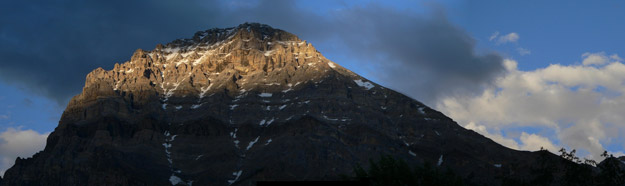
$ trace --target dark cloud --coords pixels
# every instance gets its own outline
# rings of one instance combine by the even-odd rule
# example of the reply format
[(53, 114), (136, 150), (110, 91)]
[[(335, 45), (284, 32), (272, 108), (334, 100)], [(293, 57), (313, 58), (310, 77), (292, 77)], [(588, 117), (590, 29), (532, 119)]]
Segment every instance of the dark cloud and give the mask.
[(111, 68), (114, 63), (126, 61), (136, 48), (152, 49), (156, 44), (191, 35), (196, 31), (218, 26), (213, 20), (219, 12), (219, 7), (204, 2), (188, 1), (184, 4), (163, 0), (149, 1), (145, 0), (133, 1), (113, 0), (109, 1), (47, 0), (38, 1), (0, 1), (0, 79), (11, 84), (54, 99), (63, 105), (69, 98), (80, 91), (87, 73), (98, 67)]
[(378, 80), (380, 84), (390, 87), (429, 104), (433, 104), (442, 97), (454, 95), (469, 95), (473, 93), (480, 93), (485, 85), (491, 84), (493, 80), (505, 71), (502, 57), (494, 53), (479, 55), (475, 50), (475, 40), (465, 31), (448, 21), (442, 8), (434, 4), (427, 4), (431, 12), (421, 13), (406, 11), (401, 11), (374, 3), (363, 6), (348, 7), (330, 11), (328, 15), (322, 16), (298, 7), (291, 1), (278, 2), (266, 0), (259, 3), (255, 6), (239, 7), (240, 13), (228, 17), (235, 19), (244, 20), (250, 19), (272, 25), (294, 33), (305, 39), (314, 41), (315, 45), (339, 45), (326, 48), (334, 48), (347, 53), (337, 55), (360, 64), (349, 65), (369, 70), (364, 72), (368, 77)]
[(426, 102), (432, 103), (439, 98), (455, 94), (480, 93), (484, 85), (491, 83), (497, 76), (504, 72), (503, 60), (498, 54), (477, 55), (475, 49), (475, 40), (463, 30), (450, 23), (440, 9), (434, 8), (433, 12), (425, 15), (416, 14), (409, 12), (402, 12), (379, 6), (371, 5), (337, 13), (340, 36), (349, 47), (351, 54), (375, 67), (372, 74), (378, 77), (385, 84)]
[(162, 0), (154, 1), (113, 1), (89, 2), (67, 0), (54, 2), (44, 1), (37, 3), (30, 1), (7, 1), (0, 3), (0, 41), (0, 79), (13, 83), (58, 100), (62, 104), (71, 96), (79, 92), (87, 73), (97, 67), (111, 68), (114, 63), (126, 61), (136, 48), (152, 49), (155, 44), (167, 42), (177, 38), (189, 37), (196, 31), (216, 27), (234, 26), (244, 22), (260, 22), (289, 31), (324, 48), (335, 48), (346, 53), (333, 55), (352, 59), (368, 69), (367, 76), (379, 80), (381, 84), (397, 89), (413, 97), (430, 103), (439, 97), (462, 92), (473, 92), (491, 81), (504, 70), (500, 56), (494, 54), (478, 55), (474, 52), (475, 41), (464, 31), (449, 22), (441, 11), (436, 10), (429, 14), (401, 11), (375, 4), (330, 10), (324, 15), (297, 6), (294, 1), (277, 0), (273, 1), (263, 0), (253, 2), (233, 1), (186, 1), (182, 3)]

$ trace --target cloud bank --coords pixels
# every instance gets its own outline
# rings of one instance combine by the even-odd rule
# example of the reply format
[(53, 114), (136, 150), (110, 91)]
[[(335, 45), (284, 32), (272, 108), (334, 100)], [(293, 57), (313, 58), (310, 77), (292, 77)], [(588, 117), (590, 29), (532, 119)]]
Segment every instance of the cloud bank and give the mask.
[[(97, 67), (111, 68), (114, 63), (126, 61), (136, 48), (152, 49), (155, 45), (183, 37), (190, 37), (195, 31), (218, 27), (234, 26), (247, 21), (264, 23), (289, 31), (317, 44), (335, 47), (338, 56), (348, 57), (361, 62), (350, 66), (368, 68), (368, 76), (425, 102), (444, 96), (460, 92), (479, 92), (480, 88), (504, 71), (501, 57), (496, 54), (476, 54), (475, 49), (475, 40), (464, 31), (448, 21), (443, 11), (432, 5), (433, 13), (425, 14), (399, 10), (374, 3), (365, 5), (347, 6), (322, 13), (299, 7), (294, 1), (274, 0), (262, 0), (254, 2), (232, 1), (187, 1), (183, 3), (159, 0), (85, 2), (74, 0), (55, 1), (3, 1), (0, 5), (0, 58), (0, 80), (57, 100), (62, 106), (72, 96), (80, 92), (86, 74)], [(427, 87), (428, 91), (416, 91)]]
[(37, 152), (41, 150), (45, 147), (47, 136), (50, 134), (48, 133), (41, 134), (35, 131), (31, 130), (21, 130), (21, 128), (9, 128), (0, 134), (0, 176), (4, 175), (4, 172), (14, 164), (17, 157), (21, 157), (23, 158), (30, 157)]
[(119, 0), (101, 1), (60, 0), (56, 1), (34, 0), (36, 1), (0, 1), (0, 81), (13, 85), (55, 100), (61, 105), (65, 105), (69, 98), (80, 91), (87, 73), (98, 67), (111, 68), (114, 63), (126, 61), (137, 48), (153, 48), (157, 43), (170, 41), (183, 36), (191, 35), (200, 28), (205, 29), (215, 24), (209, 24), (220, 12), (218, 6), (210, 6), (214, 2), (188, 1), (184, 3), (162, 0), (149, 1), (145, 0), (133, 1), (125, 1)]
[[(583, 61), (592, 61), (581, 65), (566, 65), (552, 64), (547, 67), (530, 71), (521, 71), (516, 68), (517, 62), (512, 60), (504, 60), (508, 72), (505, 76), (498, 78), (494, 85), (484, 90), (481, 95), (473, 96), (446, 98), (440, 101), (437, 108), (466, 127), (477, 131), (511, 148), (526, 150), (535, 150), (541, 146), (553, 150), (553, 141), (559, 141), (558, 146), (563, 146), (580, 150), (592, 158), (598, 158), (600, 153), (609, 146), (616, 146), (620, 149), (624, 148), (625, 140), (621, 138), (625, 133), (625, 112), (625, 75), (625, 66), (620, 58), (615, 54), (609, 56), (602, 53), (583, 54)], [(553, 130), (556, 134), (550, 139), (540, 135), (541, 130), (534, 134), (523, 134), (515, 138), (504, 138), (501, 134), (502, 130), (515, 127), (534, 127), (548, 131)], [(601, 56), (599, 61), (595, 56)]]

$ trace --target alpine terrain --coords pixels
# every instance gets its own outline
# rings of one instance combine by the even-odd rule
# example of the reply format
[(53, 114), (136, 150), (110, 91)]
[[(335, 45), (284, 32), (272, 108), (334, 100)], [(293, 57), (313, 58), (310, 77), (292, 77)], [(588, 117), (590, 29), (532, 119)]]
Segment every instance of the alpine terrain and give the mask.
[(353, 167), (359, 164), (366, 168), (370, 160), (386, 155), (405, 160), (408, 164), (419, 165), (428, 162), (437, 167), (448, 168), (473, 184), (499, 185), (504, 177), (533, 178), (537, 175), (531, 166), (542, 160), (557, 162), (565, 160), (549, 153), (518, 151), (506, 148), (475, 132), (465, 129), (441, 113), (413, 99), (370, 81), (327, 59), (309, 43), (288, 32), (257, 23), (246, 23), (232, 28), (221, 29), (217, 28), (198, 32), (190, 39), (180, 39), (164, 45), (159, 44), (151, 51), (138, 49), (127, 62), (116, 64), (112, 70), (96, 69), (87, 75), (82, 93), (72, 98), (62, 116), (58, 126), (49, 136), (44, 150), (27, 159), (17, 159), (15, 165), (5, 172), (1, 185), (255, 185), (257, 181), (304, 180), (341, 180), (340, 174), (352, 175)]

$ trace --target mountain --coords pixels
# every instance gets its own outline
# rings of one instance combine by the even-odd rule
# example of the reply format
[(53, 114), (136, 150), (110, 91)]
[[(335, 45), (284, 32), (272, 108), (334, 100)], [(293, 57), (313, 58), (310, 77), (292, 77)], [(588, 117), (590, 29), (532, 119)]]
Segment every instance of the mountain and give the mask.
[(510, 177), (523, 179), (535, 177), (531, 165), (546, 159), (555, 162), (565, 161), (554, 155), (512, 150), (461, 126), (441, 113), (411, 98), (370, 81), (327, 59), (309, 43), (288, 32), (257, 23), (247, 23), (232, 28), (214, 29), (198, 32), (190, 39), (177, 40), (148, 51), (138, 49), (127, 62), (116, 64), (112, 70), (96, 69), (87, 75), (82, 93), (72, 98), (62, 116), (58, 126), (49, 136), (44, 150), (27, 159), (18, 158), (14, 166), (6, 171), (2, 185), (254, 185), (257, 180), (340, 180), (339, 174), (351, 175), (354, 165), (368, 165), (368, 161), (384, 155), (390, 155), (415, 165), (430, 162), (441, 168), (449, 168), (472, 183), (492, 185), (501, 183), (503, 178)]

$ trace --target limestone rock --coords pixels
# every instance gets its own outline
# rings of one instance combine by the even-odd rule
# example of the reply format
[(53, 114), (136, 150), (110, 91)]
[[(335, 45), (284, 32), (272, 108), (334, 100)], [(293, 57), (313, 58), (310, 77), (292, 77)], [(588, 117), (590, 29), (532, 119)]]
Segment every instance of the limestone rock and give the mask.
[(516, 151), (504, 147), (474, 132), (461, 127), (451, 119), (415, 100), (372, 82), (327, 59), (309, 43), (290, 33), (261, 24), (247, 23), (232, 28), (214, 29), (198, 32), (190, 39), (180, 39), (164, 45), (158, 44), (152, 52), (138, 49), (127, 62), (115, 65), (112, 70), (97, 69), (88, 74), (82, 93), (72, 98), (62, 116), (58, 127), (50, 135), (44, 150), (27, 159), (18, 159), (13, 167), (6, 172), (2, 185), (254, 185), (255, 181), (268, 180), (338, 180), (340, 174), (350, 174), (355, 164), (367, 165), (369, 160), (385, 154), (404, 159), (413, 164), (441, 161), (438, 165), (451, 168), (476, 184), (497, 184), (502, 177), (511, 175), (532, 176), (529, 166), (538, 157), (537, 153)]

